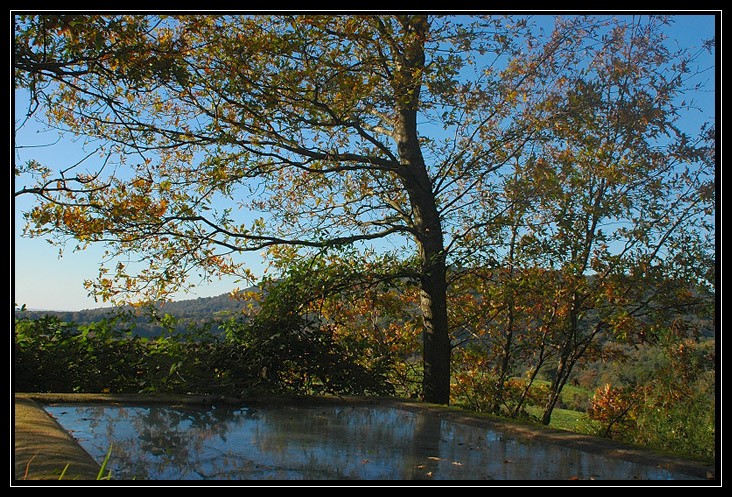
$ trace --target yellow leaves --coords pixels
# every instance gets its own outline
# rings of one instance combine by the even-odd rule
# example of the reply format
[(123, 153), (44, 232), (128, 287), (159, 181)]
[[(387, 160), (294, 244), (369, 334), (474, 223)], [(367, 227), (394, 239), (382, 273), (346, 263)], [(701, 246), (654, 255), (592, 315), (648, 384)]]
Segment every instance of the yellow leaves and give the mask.
[(56, 216), (57, 214), (57, 223), (72, 232), (76, 233), (78, 238), (83, 239), (85, 234), (89, 232), (94, 225), (94, 219), (90, 217), (82, 207), (74, 206), (67, 206), (63, 207), (57, 207)]
[(67, 209), (63, 211), (62, 216), (62, 222), (67, 226), (72, 226), (74, 222), (74, 218), (75, 218), (74, 214)]
[(169, 43), (172, 40), (173, 34), (172, 30), (168, 29), (164, 29), (157, 32), (158, 36), (158, 42), (162, 45)]
[(227, 168), (223, 165), (215, 166), (211, 172), (211, 177), (214, 183), (222, 183), (228, 181), (229, 177), (229, 172)]
[(131, 183), (131, 184), (134, 188), (142, 190), (147, 188), (149, 183), (146, 179), (137, 177)]
[(162, 199), (154, 206), (153, 211), (154, 215), (158, 217), (162, 217), (166, 212), (168, 203), (166, 199)]

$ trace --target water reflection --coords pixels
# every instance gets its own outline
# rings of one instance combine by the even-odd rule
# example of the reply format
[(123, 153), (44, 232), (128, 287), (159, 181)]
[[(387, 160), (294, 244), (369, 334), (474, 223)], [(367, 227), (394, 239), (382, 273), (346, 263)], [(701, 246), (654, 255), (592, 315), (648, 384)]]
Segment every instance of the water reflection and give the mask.
[(557, 446), (515, 440), (500, 433), (438, 419), (433, 416), (385, 407), (301, 407), (180, 409), (171, 407), (137, 407), (64, 405), (45, 408), (72, 434), (91, 455), (101, 461), (111, 444), (110, 468), (117, 479), (183, 480), (204, 479), (256, 480), (267, 479), (361, 479), (365, 480), (426, 479), (567, 479), (572, 477), (603, 479), (669, 479), (682, 476), (666, 471)]

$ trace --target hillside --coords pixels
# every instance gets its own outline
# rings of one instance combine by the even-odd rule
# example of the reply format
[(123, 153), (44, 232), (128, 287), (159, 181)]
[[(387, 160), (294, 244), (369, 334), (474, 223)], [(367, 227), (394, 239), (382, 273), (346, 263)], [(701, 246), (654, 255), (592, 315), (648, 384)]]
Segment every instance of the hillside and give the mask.
[[(137, 309), (127, 306), (119, 308), (98, 308), (75, 311), (46, 311), (30, 310), (16, 311), (14, 316), (36, 319), (46, 316), (56, 317), (62, 321), (80, 324), (86, 324), (99, 321), (120, 314), (126, 314), (135, 326), (133, 332), (141, 336), (156, 336), (163, 332), (163, 328), (155, 323), (151, 318), (152, 311), (159, 317), (169, 314), (178, 320), (176, 331), (183, 332), (189, 329), (191, 325), (209, 323), (213, 321), (221, 322), (240, 313), (248, 305), (245, 301), (233, 299), (228, 293), (213, 297), (206, 297), (161, 303), (146, 309)], [(245, 291), (257, 291), (256, 286)], [(219, 327), (215, 327), (213, 331), (217, 331)]]

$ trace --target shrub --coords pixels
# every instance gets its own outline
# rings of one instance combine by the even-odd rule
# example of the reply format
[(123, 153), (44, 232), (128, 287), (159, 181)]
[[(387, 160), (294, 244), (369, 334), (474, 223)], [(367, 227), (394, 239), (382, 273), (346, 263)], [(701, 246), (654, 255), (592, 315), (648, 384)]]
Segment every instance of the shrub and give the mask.
[(242, 320), (228, 322), (228, 339), (201, 330), (187, 334), (170, 334), (151, 339), (117, 330), (115, 318), (82, 326), (63, 322), (54, 316), (37, 319), (19, 318), (15, 324), (15, 388), (20, 391), (54, 392), (163, 393), (243, 395), (255, 392), (274, 393), (296, 393), (382, 394), (391, 392), (385, 370), (378, 361), (371, 369), (358, 364), (359, 350), (337, 343), (326, 326), (315, 327), (302, 318), (283, 320), (260, 319), (249, 322)]
[(666, 340), (655, 355), (659, 362), (657, 370), (642, 382), (615, 388), (609, 384), (597, 390), (588, 413), (590, 418), (601, 423), (601, 434), (614, 438), (696, 456), (710, 458), (715, 456), (715, 390), (713, 340), (700, 343), (692, 339)]

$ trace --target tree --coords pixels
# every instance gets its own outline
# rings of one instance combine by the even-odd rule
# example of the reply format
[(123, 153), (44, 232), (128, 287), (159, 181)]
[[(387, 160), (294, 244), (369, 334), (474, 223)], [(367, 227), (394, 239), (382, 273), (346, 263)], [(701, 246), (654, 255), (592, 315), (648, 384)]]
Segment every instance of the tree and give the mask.
[[(530, 244), (539, 243), (536, 253), (551, 260), (550, 266), (560, 272), (561, 297), (567, 304), (555, 338), (559, 358), (542, 422), (546, 424), (573, 367), (598, 336), (609, 331), (627, 337), (661, 324), (659, 319), (647, 319), (671, 293), (675, 313), (704, 303), (688, 292), (697, 285), (712, 286), (708, 269), (714, 265), (714, 251), (709, 234), (714, 233), (712, 216), (714, 201), (714, 130), (704, 125), (698, 137), (690, 137), (678, 127), (679, 95), (683, 95), (686, 59), (668, 51), (652, 21), (644, 24), (640, 19), (609, 31), (604, 39), (607, 47), (580, 71), (563, 99), (565, 110), (554, 118), (551, 136), (542, 149), (542, 160), (534, 172), (548, 188), (539, 207), (547, 216), (541, 229), (532, 230)], [(690, 241), (683, 251), (690, 260), (677, 267), (678, 250), (671, 248), (682, 237)]]
[[(82, 172), (82, 164), (50, 168), (32, 161), (17, 171), (39, 174), (40, 180), (17, 191), (37, 195), (40, 203), (29, 213), (30, 233), (74, 237), (82, 243), (107, 243), (111, 257), (139, 253), (147, 268), (117, 261), (112, 276), (104, 265), (90, 289), (108, 300), (142, 293), (156, 299), (185, 284), (194, 269), (207, 275), (246, 273), (234, 256), (240, 252), (265, 250), (270, 257), (288, 260), (345, 246), (360, 247), (382, 239), (408, 244), (416, 257), (423, 327), (424, 400), (440, 403), (449, 402), (451, 339), (448, 323), (447, 268), (469, 255), (469, 241), (498, 222), (500, 211), (490, 199), (500, 184), (491, 180), (506, 164), (524, 162), (527, 150), (541, 140), (543, 127), (562, 107), (558, 100), (577, 68), (570, 53), (599, 54), (609, 43), (595, 43), (597, 33), (623, 21), (591, 18), (559, 19), (546, 34), (525, 19), (506, 17), (429, 17), (424, 15), (270, 16), (181, 15), (177, 16), (24, 15), (15, 17), (15, 84), (31, 91), (29, 115), (42, 106), (52, 124), (98, 143), (99, 163)], [(240, 212), (261, 213), (262, 217), (243, 216)]]
[[(576, 68), (570, 79), (563, 80), (544, 102), (561, 110), (540, 116), (549, 116), (528, 157), (516, 166), (503, 187), (507, 208), (502, 222), (489, 224), (492, 231), (483, 238), (506, 241), (501, 267), (516, 274), (498, 284), (506, 287), (502, 357), (510, 357), (516, 307), (543, 300), (546, 305), (529, 313), (536, 321), (534, 349), (551, 355), (538, 355), (543, 360), (552, 359), (551, 387), (541, 421), (547, 425), (562, 390), (578, 361), (588, 356), (603, 335), (629, 340), (651, 339), (652, 332), (695, 310), (706, 309), (705, 300), (693, 289), (714, 287), (714, 128), (704, 123), (697, 135), (690, 135), (679, 126), (692, 56), (668, 49), (658, 24), (664, 20), (637, 18), (608, 30), (599, 38), (602, 48), (561, 54)], [(498, 378), (505, 378), (505, 364)]]

